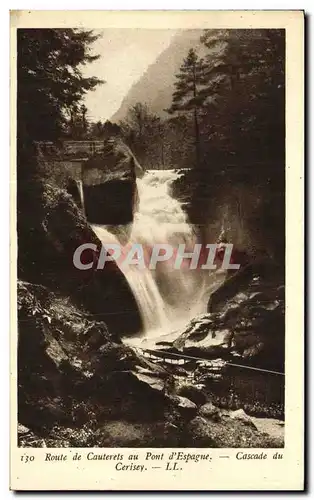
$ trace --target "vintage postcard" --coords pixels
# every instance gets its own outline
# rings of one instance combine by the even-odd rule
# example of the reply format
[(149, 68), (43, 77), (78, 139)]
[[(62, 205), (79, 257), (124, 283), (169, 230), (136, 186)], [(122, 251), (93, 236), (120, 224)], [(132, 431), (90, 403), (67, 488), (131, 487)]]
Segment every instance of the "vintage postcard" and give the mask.
[(297, 11), (11, 11), (11, 490), (211, 490), (303, 490), (304, 483), (303, 183), (303, 132), (304, 13)]

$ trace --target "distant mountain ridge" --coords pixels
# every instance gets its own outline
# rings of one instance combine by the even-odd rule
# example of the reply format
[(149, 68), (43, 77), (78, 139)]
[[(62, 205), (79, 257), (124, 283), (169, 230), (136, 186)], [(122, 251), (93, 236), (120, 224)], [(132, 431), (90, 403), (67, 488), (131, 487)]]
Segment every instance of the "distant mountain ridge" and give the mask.
[(170, 107), (174, 88), (175, 76), (178, 72), (180, 67), (190, 48), (194, 48), (201, 53), (204, 49), (200, 41), (203, 30), (197, 30), (185, 30), (177, 34), (172, 40), (170, 44), (147, 69), (140, 79), (133, 85), (123, 100), (120, 107), (116, 113), (111, 117), (111, 121), (116, 123), (125, 118), (130, 107), (135, 105), (137, 102), (146, 103), (151, 111), (162, 117), (168, 115), (164, 110)]

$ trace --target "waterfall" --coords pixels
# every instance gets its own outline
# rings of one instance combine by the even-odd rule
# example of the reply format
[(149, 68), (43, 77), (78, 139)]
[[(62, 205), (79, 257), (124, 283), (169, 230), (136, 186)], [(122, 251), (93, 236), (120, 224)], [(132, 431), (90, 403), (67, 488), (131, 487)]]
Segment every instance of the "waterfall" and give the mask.
[[(138, 303), (142, 316), (146, 336), (152, 335), (157, 332), (168, 333), (187, 323), (192, 317), (206, 310), (204, 274), (199, 270), (181, 269), (175, 270), (172, 261), (159, 262), (155, 270), (146, 269), (140, 269), (135, 264), (122, 269)], [(126, 248), (133, 243), (140, 243), (147, 254), (155, 243), (168, 244), (175, 248), (181, 243), (186, 244), (186, 251), (193, 248), (196, 238), (195, 230), (189, 222), (185, 213), (179, 201), (171, 197), (170, 188), (172, 182), (180, 176), (179, 172), (172, 170), (151, 170), (146, 172), (142, 179), (137, 179), (137, 184), (139, 196), (139, 205), (132, 224), (125, 226), (106, 227), (102, 226), (93, 226), (96, 233), (103, 243), (118, 243)]]
[(83, 188), (83, 184), (82, 180), (78, 180), (77, 183), (77, 185), (79, 193), (83, 213), (85, 213), (84, 193)]

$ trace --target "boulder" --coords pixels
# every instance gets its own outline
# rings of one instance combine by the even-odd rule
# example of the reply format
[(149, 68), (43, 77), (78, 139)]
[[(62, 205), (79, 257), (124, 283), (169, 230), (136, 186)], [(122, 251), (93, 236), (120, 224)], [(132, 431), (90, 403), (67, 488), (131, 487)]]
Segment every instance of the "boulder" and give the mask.
[[(114, 262), (102, 269), (97, 270), (98, 257), (101, 247), (101, 243), (70, 195), (63, 190), (43, 182), (34, 180), (31, 189), (25, 184), (20, 186), (18, 195), (18, 273), (21, 280), (40, 284), (64, 295), (70, 295), (79, 307), (84, 307), (89, 313), (97, 315), (97, 319), (105, 321), (112, 333), (116, 332), (125, 334), (138, 332), (142, 327), (142, 321), (138, 306), (126, 278)], [(77, 269), (73, 262), (73, 255), (77, 248), (84, 243), (90, 243), (95, 245), (97, 251), (86, 250), (82, 256), (85, 263), (93, 263), (92, 269), (88, 270)]]
[(187, 427), (187, 431), (188, 435), (186, 437), (187, 442), (192, 439), (195, 447), (213, 447), (214, 444), (209, 423), (205, 418), (200, 416), (196, 416), (193, 420), (190, 421)]
[(188, 420), (189, 420), (195, 416), (197, 412), (197, 405), (187, 398), (182, 396), (174, 395), (171, 399), (175, 404), (179, 412), (182, 416), (184, 418)]
[(202, 405), (207, 402), (207, 397), (204, 391), (203, 392), (203, 388), (196, 385), (188, 384), (183, 384), (178, 388), (177, 393), (185, 398), (187, 398), (197, 405)]
[(249, 448), (278, 447), (282, 446), (282, 442), (253, 428), (240, 420), (235, 419), (233, 420), (227, 417), (223, 417), (217, 422), (208, 420), (201, 416), (197, 416), (188, 423), (184, 440), (184, 444), (192, 441), (194, 447), (231, 448)]
[(257, 429), (257, 428), (250, 416), (246, 414), (244, 410), (243, 409), (240, 409), (233, 411), (228, 414), (231, 419), (236, 419), (241, 421), (247, 425), (255, 429)]
[[(78, 311), (70, 301), (54, 294), (42, 286), (21, 282), (18, 287), (18, 359), (19, 421), (33, 430), (51, 426), (56, 423), (65, 425), (78, 420), (82, 422), (90, 417), (92, 413), (91, 405), (86, 401), (79, 409), (75, 401), (85, 401), (87, 388), (96, 372), (98, 357), (102, 354), (98, 346), (112, 343), (109, 333), (105, 324), (101, 322), (91, 322), (85, 314)], [(96, 348), (93, 336), (97, 328), (99, 339)], [(126, 348), (124, 355), (129, 355)], [(120, 361), (117, 357), (117, 366)]]
[(173, 347), (177, 349), (181, 349), (185, 346), (187, 341), (191, 340), (197, 343), (204, 340), (212, 331), (213, 323), (213, 319), (210, 314), (205, 314), (192, 319), (185, 329), (173, 343)]
[(218, 421), (220, 418), (220, 412), (218, 408), (214, 405), (211, 403), (205, 403), (199, 410), (199, 415), (202, 417), (215, 420), (216, 421)]
[(133, 217), (138, 205), (138, 195), (136, 183), (136, 177), (142, 177), (143, 171), (130, 149), (118, 138), (111, 138), (104, 142), (104, 151), (92, 157), (85, 163), (83, 173), (83, 182), (84, 202), (86, 215), (89, 222), (96, 224), (127, 224), (133, 221)]
[(173, 343), (173, 346), (185, 354), (192, 356), (208, 359), (217, 357), (228, 358), (239, 355), (243, 358), (253, 360), (262, 367), (282, 371), (284, 367), (285, 339), (285, 298), (284, 289), (274, 265), (271, 261), (263, 261), (263, 266), (256, 262), (227, 280), (210, 298), (211, 304), (210, 310), (216, 310), (192, 319), (185, 329)]
[[(19, 439), (27, 446), (29, 434), (33, 433), (44, 438), (52, 446), (62, 446), (66, 443), (71, 443), (76, 446), (95, 446), (93, 432), (106, 422), (113, 420), (132, 422), (152, 422), (152, 432), (154, 423), (174, 423), (178, 420), (179, 408), (185, 414), (195, 407), (194, 403), (181, 399), (174, 401), (168, 393), (172, 386), (169, 377), (163, 369), (147, 363), (145, 359), (138, 357), (132, 349), (113, 340), (104, 323), (89, 319), (85, 312), (78, 309), (68, 298), (57, 295), (42, 286), (21, 282), (18, 288), (18, 395)], [(32, 436), (36, 446), (42, 446), (41, 441)], [(66, 429), (74, 429), (78, 429), (71, 437)]]
[(252, 421), (256, 427), (259, 431), (267, 434), (274, 439), (282, 443), (282, 448), (284, 445), (284, 436), (285, 432), (284, 427), (284, 421), (276, 419), (270, 418), (263, 418), (251, 417)]
[(123, 419), (131, 422), (163, 420), (165, 412), (175, 406), (166, 393), (164, 381), (157, 376), (155, 377), (142, 374), (133, 369), (124, 371), (113, 371), (107, 374), (106, 378), (100, 379), (95, 377), (95, 382), (98, 391), (101, 386), (104, 404), (102, 416), (103, 419)]
[(226, 329), (218, 314), (214, 314), (206, 313), (193, 318), (184, 330), (173, 343), (174, 348), (179, 349), (185, 354), (191, 356), (207, 359), (212, 359), (224, 356), (225, 354), (229, 352), (229, 346), (227, 341), (230, 331)]

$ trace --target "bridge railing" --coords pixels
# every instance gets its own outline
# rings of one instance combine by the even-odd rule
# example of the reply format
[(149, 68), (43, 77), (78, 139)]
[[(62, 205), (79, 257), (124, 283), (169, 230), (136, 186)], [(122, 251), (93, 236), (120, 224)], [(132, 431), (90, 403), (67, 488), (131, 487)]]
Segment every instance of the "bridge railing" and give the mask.
[(102, 152), (104, 145), (104, 141), (80, 141), (64, 140), (57, 143), (46, 141), (41, 141), (35, 142), (39, 153), (45, 156), (63, 155), (68, 156), (74, 156), (81, 155), (82, 157), (86, 157), (93, 156), (94, 154)]

